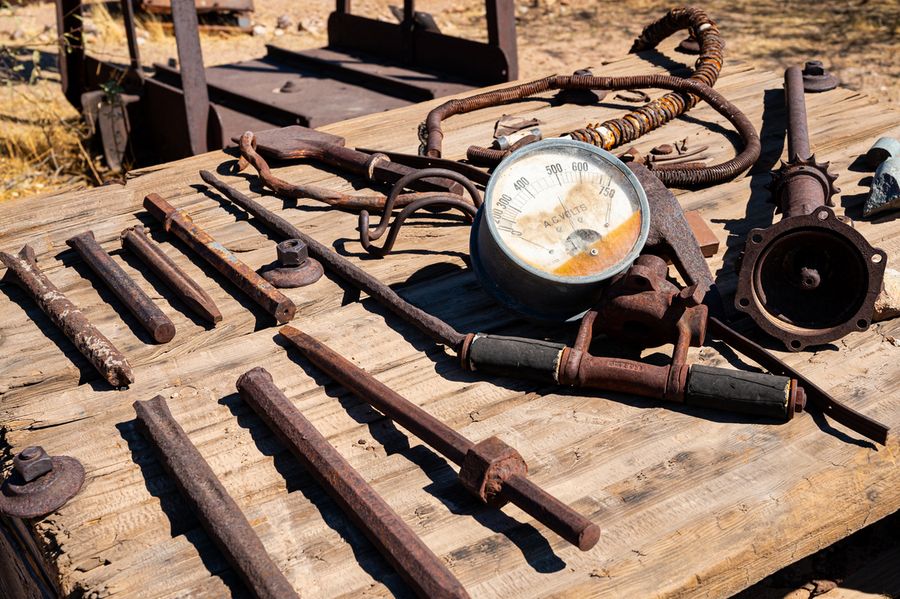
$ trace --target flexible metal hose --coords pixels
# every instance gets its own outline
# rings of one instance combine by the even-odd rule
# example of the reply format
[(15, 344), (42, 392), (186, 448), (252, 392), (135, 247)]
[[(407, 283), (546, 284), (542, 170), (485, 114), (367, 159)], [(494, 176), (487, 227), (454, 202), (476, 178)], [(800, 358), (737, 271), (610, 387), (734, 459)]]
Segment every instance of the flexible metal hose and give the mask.
[[(701, 52), (691, 76), (686, 79), (657, 75), (622, 77), (554, 76), (508, 88), (448, 102), (432, 110), (426, 121), (426, 154), (432, 157), (440, 157), (443, 134), (440, 126), (443, 119), (453, 115), (504, 104), (553, 89), (597, 89), (614, 90), (652, 88), (670, 89), (669, 93), (625, 116), (570, 132), (568, 136), (609, 150), (636, 139), (684, 113), (702, 98), (737, 127), (745, 142), (745, 148), (735, 159), (712, 167), (676, 165), (654, 165), (650, 168), (668, 186), (696, 186), (718, 183), (732, 178), (754, 163), (759, 154), (759, 140), (754, 128), (736, 107), (711, 89), (717, 79), (723, 63), (724, 43), (715, 24), (702, 10), (687, 7), (670, 10), (665, 16), (645, 28), (631, 48), (632, 53), (654, 47), (665, 38), (680, 30), (689, 29), (700, 42)], [(480, 164), (495, 164), (511, 152), (471, 146), (468, 152), (469, 159)]]

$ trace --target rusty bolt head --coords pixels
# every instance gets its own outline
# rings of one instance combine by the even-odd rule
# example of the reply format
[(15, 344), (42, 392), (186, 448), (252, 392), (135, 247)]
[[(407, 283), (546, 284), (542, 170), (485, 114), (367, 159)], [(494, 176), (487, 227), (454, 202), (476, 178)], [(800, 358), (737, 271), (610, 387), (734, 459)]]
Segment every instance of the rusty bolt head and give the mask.
[(308, 249), (305, 243), (298, 239), (289, 239), (279, 243), (276, 248), (277, 258), (281, 265), (287, 267), (300, 266), (304, 264), (308, 258)]
[(820, 61), (807, 61), (804, 66), (802, 74), (806, 75), (817, 76), (821, 76), (825, 74), (824, 64)]
[(22, 479), (26, 483), (33, 481), (53, 470), (52, 460), (42, 447), (36, 446), (26, 448), (16, 456), (13, 461), (15, 471)]

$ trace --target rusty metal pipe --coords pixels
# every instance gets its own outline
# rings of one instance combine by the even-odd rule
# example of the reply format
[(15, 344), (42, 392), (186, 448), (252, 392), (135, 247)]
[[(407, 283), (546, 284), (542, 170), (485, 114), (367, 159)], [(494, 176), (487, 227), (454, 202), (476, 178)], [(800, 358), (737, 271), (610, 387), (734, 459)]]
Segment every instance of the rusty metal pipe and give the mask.
[(280, 323), (289, 322), (294, 316), (297, 307), (291, 300), (240, 260), (219, 242), (214, 239), (204, 230), (194, 223), (186, 213), (176, 209), (156, 193), (152, 193), (145, 197), (144, 206), (156, 219), (163, 223), (166, 231), (173, 233), (200, 255), (203, 259), (248, 295)]
[(281, 599), (299, 596), (272, 560), (261, 541), (235, 501), (228, 493), (208, 464), (172, 415), (164, 398), (158, 395), (149, 400), (133, 402), (137, 421), (144, 434), (156, 450), (165, 469), (173, 478), (203, 527), (235, 570), (258, 599)]
[(303, 232), (288, 221), (224, 182), (210, 174), (203, 179), (230, 200), (255, 217), (269, 229), (285, 239), (299, 239), (306, 243), (310, 255), (322, 263), (328, 272), (336, 276), (358, 289), (364, 291), (385, 307), (435, 341), (459, 352), (466, 337), (447, 323), (414, 306), (400, 297), (395, 291), (348, 260)]
[(469, 598), (468, 593), (446, 566), (384, 500), (293, 404), (275, 384), (270, 373), (262, 367), (256, 367), (241, 375), (235, 384), (242, 398), (303, 464), (316, 480), (337, 503), (345, 514), (362, 530), (377, 549), (394, 567), (416, 594), (424, 598)]
[(0, 251), (0, 260), (7, 268), (6, 276), (23, 289), (37, 304), (40, 308), (66, 336), (104, 378), (114, 387), (127, 386), (134, 382), (134, 374), (124, 355), (98, 330), (94, 327), (83, 313), (55, 287), (38, 266), (33, 249), (27, 243), (16, 256)]
[(527, 467), (516, 451), (493, 436), (476, 445), (385, 385), (325, 345), (293, 327), (287, 326), (279, 331), (314, 364), (339, 383), (434, 448), (440, 453), (461, 467), (460, 478), (466, 488), (485, 502), (495, 505), (510, 501), (565, 539), (585, 551), (594, 546), (599, 539), (600, 531), (596, 525), (547, 493), (526, 478)]
[(166, 343), (172, 340), (176, 332), (174, 324), (134, 281), (101, 247), (97, 242), (92, 231), (88, 230), (67, 240), (66, 243), (77, 252), (91, 269), (103, 282), (123, 303), (128, 310), (151, 335), (157, 343)]
[(784, 76), (784, 88), (789, 124), (787, 136), (788, 156), (791, 161), (796, 158), (807, 159), (812, 155), (810, 147), (802, 72), (798, 66), (792, 66), (786, 69)]
[(210, 296), (193, 280), (156, 244), (151, 240), (144, 227), (139, 225), (123, 230), (120, 237), (122, 246), (130, 251), (135, 255), (145, 264), (193, 311), (209, 322), (216, 324), (222, 320), (222, 315)]

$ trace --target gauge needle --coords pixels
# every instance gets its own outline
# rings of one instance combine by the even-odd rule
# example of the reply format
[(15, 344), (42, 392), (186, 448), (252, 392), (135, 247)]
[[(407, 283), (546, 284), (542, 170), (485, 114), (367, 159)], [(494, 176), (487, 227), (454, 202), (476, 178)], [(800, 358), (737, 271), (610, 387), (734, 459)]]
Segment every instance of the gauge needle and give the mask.
[(548, 252), (548, 253), (552, 253), (553, 251), (552, 249), (524, 237), (520, 237), (519, 239), (520, 239), (527, 242)]
[(608, 202), (608, 207), (607, 209), (605, 226), (608, 230), (609, 227), (611, 215), (612, 201), (611, 197)]
[(561, 207), (563, 208), (564, 212), (563, 218), (569, 222), (570, 226), (574, 233), (576, 230), (574, 224), (571, 219), (572, 218), (566, 218), (565, 213), (569, 212), (568, 208), (565, 205), (562, 199), (558, 196), (558, 201)]

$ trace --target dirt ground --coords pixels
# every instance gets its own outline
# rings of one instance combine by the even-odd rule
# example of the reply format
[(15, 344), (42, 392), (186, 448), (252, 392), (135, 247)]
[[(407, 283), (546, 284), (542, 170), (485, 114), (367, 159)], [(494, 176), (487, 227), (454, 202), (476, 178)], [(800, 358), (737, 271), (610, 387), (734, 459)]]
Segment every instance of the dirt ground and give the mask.
[[(99, 157), (91, 155), (78, 113), (67, 104), (60, 91), (55, 58), (56, 50), (54, 4), (45, 2), (13, 4), (0, 0), (0, 133), (0, 200), (101, 183), (110, 176)], [(884, 104), (900, 107), (900, 0), (823, 0), (815, 3), (804, 0), (708, 0), (703, 6), (716, 21), (727, 42), (726, 60), (749, 61), (762, 68), (776, 70), (814, 58), (822, 60), (850, 88), (862, 91)], [(600, 1), (582, 0), (519, 0), (516, 7), (521, 78), (530, 78), (592, 66), (623, 55), (643, 26), (662, 15), (671, 3), (657, 0)], [(254, 35), (242, 33), (202, 33), (202, 43), (207, 65), (225, 63), (264, 55), (266, 42), (296, 49), (324, 46), (326, 42), (325, 20), (334, 3), (330, 0), (256, 0), (254, 23), (263, 27)], [(740, 595), (742, 599), (757, 597), (786, 597), (802, 599), (820, 594), (890, 547), (896, 548), (900, 534), (900, 516), (896, 515), (773, 575)], [(128, 61), (121, 21), (115, 16), (114, 4), (91, 3), (85, 25), (89, 52), (118, 62)], [(416, 8), (432, 13), (443, 32), (485, 40), (481, 0), (422, 0)], [(138, 13), (140, 49), (144, 63), (163, 62), (176, 55), (174, 39), (161, 18)], [(400, 0), (354, 0), (354, 12), (393, 21), (388, 6)], [(290, 26), (279, 30), (275, 24), (282, 15), (291, 20)]]

